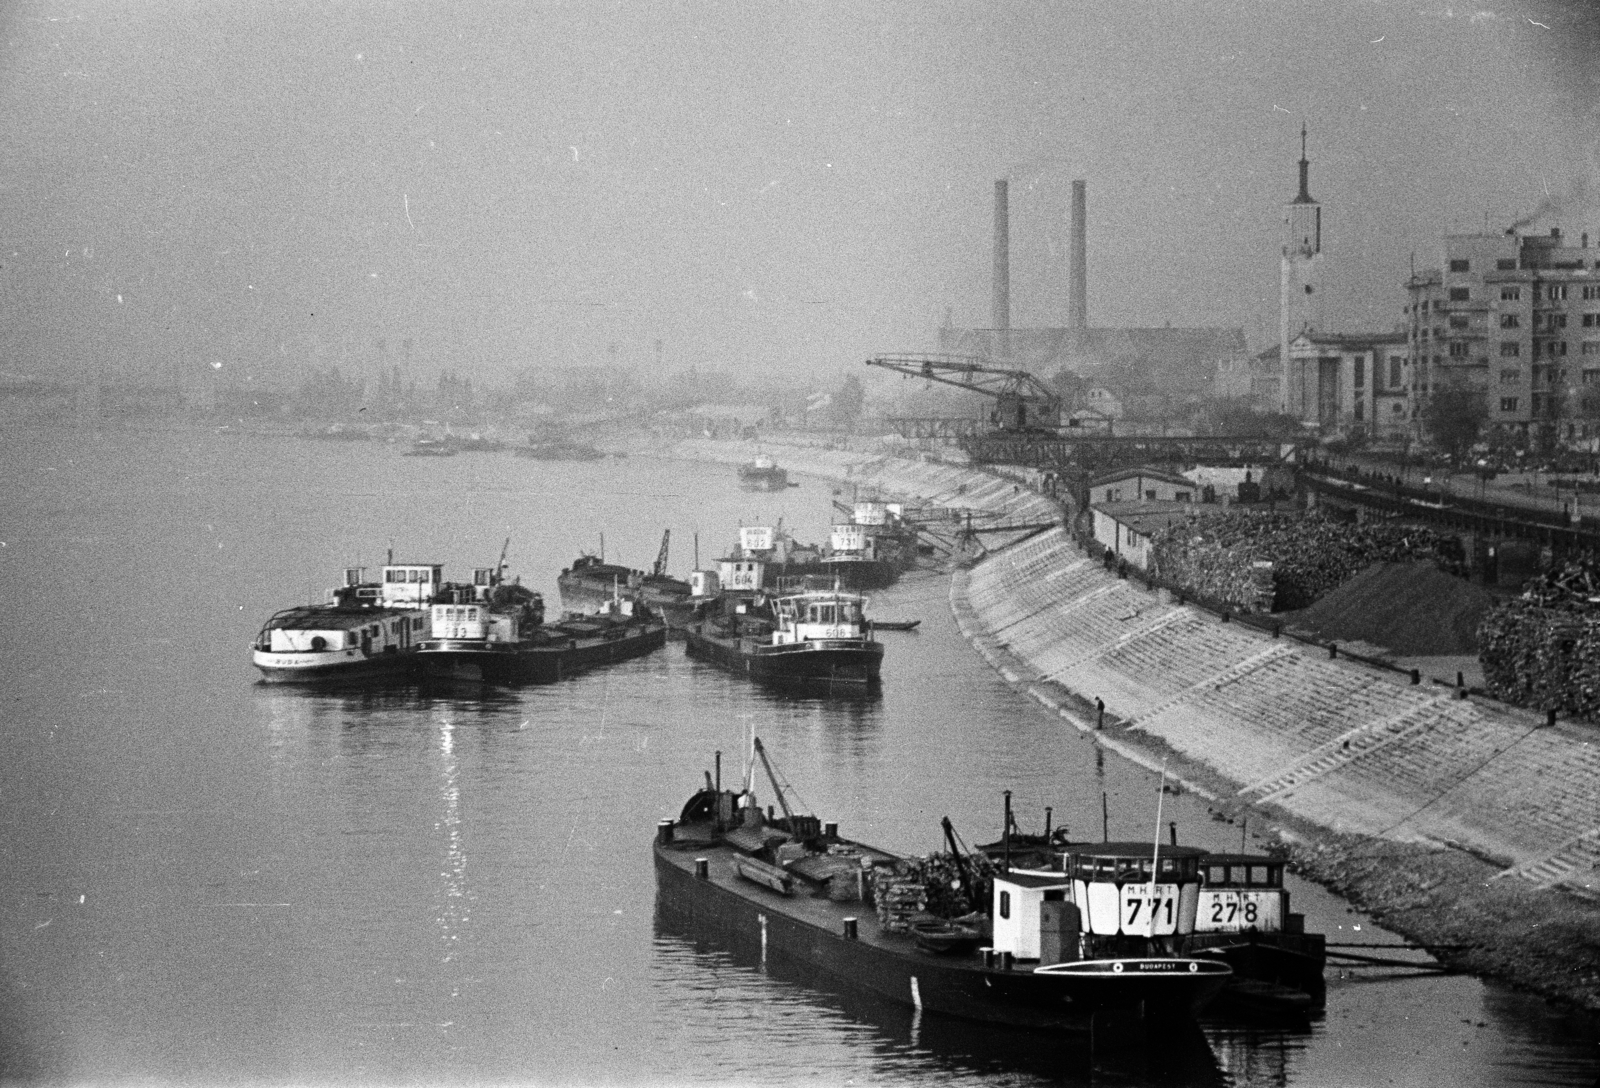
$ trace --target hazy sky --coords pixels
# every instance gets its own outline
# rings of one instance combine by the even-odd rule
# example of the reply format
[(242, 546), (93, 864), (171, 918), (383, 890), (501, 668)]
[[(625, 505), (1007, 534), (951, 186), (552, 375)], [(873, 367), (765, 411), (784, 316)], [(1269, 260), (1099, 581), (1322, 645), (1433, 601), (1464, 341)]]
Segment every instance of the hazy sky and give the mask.
[(1089, 183), (1089, 319), (1095, 325), (1216, 324), (1243, 326), (1255, 348), (1275, 337), (1280, 214), (1295, 191), (1300, 125), (1309, 124), (1313, 195), (1323, 203), (1332, 325), (1382, 329), (1398, 319), (1410, 258), (1433, 265), (1444, 231), (1501, 230), (1550, 201), (1561, 206), (1538, 226), (1600, 235), (1600, 26), (1583, 0), (1470, 5), (1362, 0), (1045, 3), (523, 3), (9, 2), (0, 17), (0, 371), (64, 376), (211, 366), (290, 372), (310, 360), (370, 366), (375, 340), (412, 341), (415, 366), (495, 377), (520, 367), (608, 362), (660, 365), (813, 372), (829, 383), (874, 352), (929, 349), (948, 309), (957, 325), (989, 324), (993, 180), (1010, 178), (1014, 326), (1064, 324), (1067, 198), (1072, 178)]

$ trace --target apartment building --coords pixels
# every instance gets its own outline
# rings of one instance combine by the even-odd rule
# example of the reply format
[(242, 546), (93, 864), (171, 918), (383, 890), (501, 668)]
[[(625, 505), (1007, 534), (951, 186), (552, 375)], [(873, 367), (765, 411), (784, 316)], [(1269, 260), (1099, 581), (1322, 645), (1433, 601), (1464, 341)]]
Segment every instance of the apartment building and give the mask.
[(1537, 427), (1564, 443), (1600, 438), (1600, 248), (1590, 249), (1588, 233), (1575, 246), (1555, 228), (1547, 234), (1520, 234), (1514, 229), (1501, 234), (1446, 235), (1441, 267), (1414, 275), (1407, 283), (1406, 325), (1411, 419), (1416, 420), (1429, 394), (1448, 385), (1466, 385), (1483, 391), (1490, 427), (1527, 436)]

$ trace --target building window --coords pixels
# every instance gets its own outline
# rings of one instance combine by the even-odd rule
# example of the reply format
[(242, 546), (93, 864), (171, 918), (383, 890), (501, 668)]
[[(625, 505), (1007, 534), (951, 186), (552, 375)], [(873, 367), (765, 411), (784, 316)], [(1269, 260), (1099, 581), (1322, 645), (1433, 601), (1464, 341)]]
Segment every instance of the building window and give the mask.
[(1366, 358), (1363, 354), (1354, 357), (1352, 361), (1353, 371), (1353, 384), (1355, 389), (1360, 390), (1365, 387)]
[(1520, 287), (1516, 286), (1505, 286), (1501, 288), (1500, 297), (1502, 301), (1516, 301), (1520, 300)]
[(1453, 358), (1462, 358), (1467, 356), (1469, 352), (1469, 345), (1464, 341), (1451, 341), (1449, 345), (1449, 355)]
[(1391, 356), (1389, 362), (1389, 386), (1392, 388), (1398, 388), (1402, 386), (1402, 357), (1398, 356)]
[(1591, 385), (1600, 384), (1600, 368), (1595, 368), (1591, 369), (1585, 369), (1582, 373), (1582, 384), (1587, 385)]
[(1567, 315), (1563, 313), (1551, 313), (1546, 316), (1546, 323), (1548, 328), (1552, 329), (1561, 328), (1565, 328), (1567, 323)]
[(1585, 300), (1591, 300), (1600, 299), (1600, 285), (1586, 285), (1582, 287), (1582, 298)]
[(1600, 323), (1600, 314), (1590, 312), (1582, 315), (1582, 327), (1593, 327)]
[(1449, 289), (1449, 297), (1451, 301), (1470, 301), (1470, 289), (1463, 287), (1454, 287)]
[(1502, 397), (1500, 400), (1500, 410), (1503, 412), (1513, 413), (1517, 411), (1518, 407), (1518, 398), (1514, 397)]
[(1470, 261), (1466, 259), (1452, 259), (1449, 263), (1449, 268), (1452, 273), (1464, 273), (1470, 271)]
[(1520, 381), (1520, 369), (1502, 369), (1500, 373), (1500, 380), (1501, 384), (1518, 384)]
[(1587, 356), (1594, 355), (1600, 355), (1600, 342), (1594, 341), (1584, 341), (1582, 348), (1582, 354)]
[(1547, 286), (1547, 294), (1546, 296), (1548, 300), (1557, 301), (1565, 300), (1567, 296), (1567, 287), (1563, 284), (1553, 284)]
[(1362, 421), (1364, 418), (1364, 406), (1365, 402), (1357, 400), (1353, 407), (1353, 417), (1355, 421)]
[(1470, 323), (1469, 317), (1464, 316), (1451, 316), (1449, 320), (1449, 324), (1452, 329), (1461, 329), (1468, 328)]
[(1502, 271), (1516, 270), (1517, 262), (1515, 258), (1503, 258), (1496, 261), (1496, 269)]
[(1174, 497), (1175, 501), (1182, 502), (1187, 502), (1191, 501), (1191, 493), (1187, 491), (1176, 491)]
[(1556, 341), (1549, 344), (1549, 355), (1553, 357), (1556, 356), (1566, 356), (1568, 352), (1568, 345), (1566, 341)]
[(1509, 313), (1500, 315), (1500, 327), (1505, 328), (1515, 328), (1519, 327), (1520, 323), (1518, 315), (1513, 313)]
[(1146, 501), (1157, 501), (1157, 491), (1154, 489), (1146, 489), (1145, 494)]
[(999, 896), (1000, 906), (999, 912), (1002, 919), (1009, 919), (1011, 914), (1011, 896), (1009, 891), (1001, 891)]

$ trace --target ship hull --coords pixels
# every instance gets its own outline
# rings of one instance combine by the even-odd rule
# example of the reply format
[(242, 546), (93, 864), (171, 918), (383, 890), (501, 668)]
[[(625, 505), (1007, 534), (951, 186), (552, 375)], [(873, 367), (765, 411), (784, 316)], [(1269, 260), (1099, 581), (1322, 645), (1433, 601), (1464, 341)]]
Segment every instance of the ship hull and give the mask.
[[(1086, 961), (1039, 972), (1024, 964), (985, 966), (980, 956), (950, 956), (919, 951), (910, 935), (880, 933), (871, 906), (800, 894), (788, 897), (738, 877), (727, 846), (704, 842), (658, 843), (654, 846), (658, 911), (729, 945), (758, 947), (763, 959), (788, 959), (852, 987), (922, 1010), (984, 1022), (1051, 1031), (1087, 1031), (1097, 1014), (1136, 1013), (1150, 1019), (1189, 1020), (1220, 990), (1231, 974), (1225, 965), (1200, 960), (1131, 958), (1117, 961)], [(696, 858), (707, 859), (707, 876), (696, 876)], [(855, 919), (856, 937), (848, 936), (847, 919)]]
[(666, 628), (663, 624), (654, 623), (628, 629), (615, 637), (556, 639), (540, 645), (508, 644), (486, 644), (477, 640), (434, 640), (423, 644), (416, 656), (424, 678), (431, 681), (500, 684), (533, 684), (554, 683), (591, 669), (643, 656), (665, 645)]
[(854, 592), (885, 588), (891, 585), (898, 579), (899, 569), (894, 564), (880, 560), (865, 561), (819, 560), (814, 562), (774, 564), (765, 565), (763, 572), (763, 588), (779, 589), (788, 584), (796, 584), (806, 579), (825, 579), (830, 586), (836, 582), (840, 590)]
[(272, 684), (304, 684), (337, 683), (411, 679), (417, 667), (417, 654), (415, 650), (398, 651), (394, 649), (366, 655), (357, 647), (331, 651), (289, 653), (252, 650), (252, 664), (262, 673), (262, 682)]

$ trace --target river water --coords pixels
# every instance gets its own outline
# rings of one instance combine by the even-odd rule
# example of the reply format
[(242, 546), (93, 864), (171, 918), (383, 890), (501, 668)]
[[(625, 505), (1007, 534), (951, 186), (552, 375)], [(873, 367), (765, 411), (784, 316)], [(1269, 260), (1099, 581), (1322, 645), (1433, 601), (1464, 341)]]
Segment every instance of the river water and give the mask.
[[(1331, 973), (1327, 1013), (1307, 1026), (1204, 1023), (1199, 1031), (1109, 1059), (1072, 1044), (913, 1016), (735, 956), (656, 920), (650, 842), (658, 818), (673, 816), (721, 749), (731, 777), (754, 729), (803, 804), (853, 837), (905, 852), (940, 848), (939, 817), (949, 815), (968, 842), (995, 837), (1007, 788), (1025, 828), (1042, 825), (1044, 805), (1083, 838), (1099, 834), (1104, 792), (1114, 839), (1153, 833), (1157, 778), (1108, 754), (1004, 685), (955, 632), (944, 576), (917, 573), (873, 600), (879, 618), (921, 618), (918, 632), (888, 633), (882, 697), (848, 702), (775, 697), (684, 657), (681, 645), (558, 685), (492, 693), (304, 692), (256, 684), (246, 645), (272, 610), (320, 596), (342, 566), (397, 560), (446, 563), (448, 578), (494, 562), (509, 537), (508, 569), (555, 602), (555, 573), (605, 534), (607, 558), (648, 567), (665, 527), (673, 530), (672, 572), (721, 554), (742, 524), (783, 521), (804, 541), (826, 535), (833, 485), (810, 478), (781, 496), (742, 493), (729, 467), (639, 458), (548, 464), (493, 454), (404, 459), (397, 447), (209, 432), (16, 430), (0, 448), (5, 758), (0, 764), (0, 1074), (24, 1082), (560, 1084), (1033, 1083), (1502, 1085), (1593, 1084), (1600, 1069), (1590, 1022), (1478, 980), (1371, 969)], [(1335, 940), (1394, 939), (1318, 888), (1294, 883), (1295, 908)], [(1210, 819), (1203, 799), (1181, 794), (1164, 802), (1185, 843), (1236, 848), (1242, 830)]]

